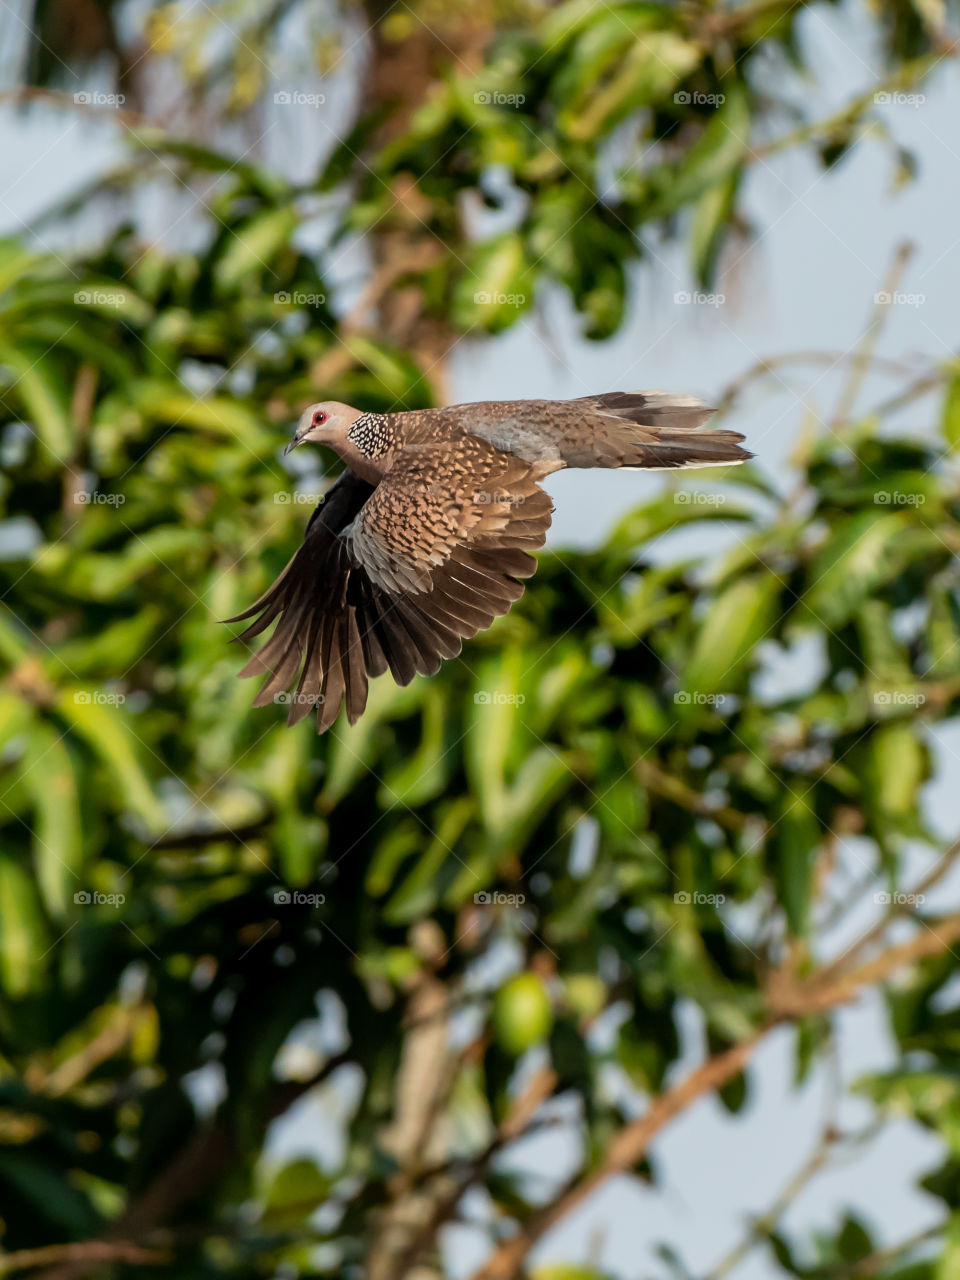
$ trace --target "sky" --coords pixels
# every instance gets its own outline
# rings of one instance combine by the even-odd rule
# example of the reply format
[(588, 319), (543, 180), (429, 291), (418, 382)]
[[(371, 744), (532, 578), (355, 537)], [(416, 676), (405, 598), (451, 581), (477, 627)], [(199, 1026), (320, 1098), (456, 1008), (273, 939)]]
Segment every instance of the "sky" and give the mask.
[[(960, 224), (955, 213), (960, 205), (960, 78), (951, 65), (924, 85), (922, 103), (893, 103), (878, 110), (883, 126), (918, 159), (916, 181), (895, 191), (892, 148), (879, 136), (864, 139), (838, 167), (826, 173), (809, 153), (789, 151), (751, 167), (745, 196), (754, 236), (728, 249), (716, 291), (723, 301), (677, 301), (695, 292), (682, 246), (651, 244), (649, 262), (637, 270), (628, 321), (613, 339), (597, 345), (579, 337), (577, 320), (562, 297), (496, 339), (462, 341), (453, 353), (450, 382), (455, 399), (565, 397), (615, 389), (663, 388), (718, 401), (727, 386), (763, 357), (795, 351), (848, 354), (861, 337), (898, 246), (909, 240), (914, 247), (877, 351), (907, 363), (952, 359), (960, 338)], [(675, 1248), (695, 1275), (703, 1277), (742, 1236), (749, 1216), (762, 1213), (809, 1154), (831, 1086), (827, 1068), (816, 1070), (801, 1091), (791, 1089), (792, 1034), (771, 1034), (751, 1066), (749, 1105), (733, 1117), (713, 1097), (702, 1100), (658, 1137), (650, 1154), (662, 1180), (656, 1189), (620, 1178), (545, 1239), (535, 1257), (599, 1262), (630, 1280), (666, 1272), (652, 1251), (660, 1241)], [(822, 1175), (798, 1197), (785, 1220), (789, 1229), (835, 1226), (840, 1208), (858, 1212), (889, 1245), (938, 1221), (941, 1203), (915, 1189), (916, 1178), (940, 1162), (939, 1142), (906, 1123), (893, 1123), (861, 1159)], [(28, 235), (36, 213), (123, 155), (118, 130), (108, 121), (90, 124), (42, 106), (23, 114), (0, 102), (0, 231)], [(791, 366), (752, 386), (722, 424), (744, 431), (762, 469), (788, 483), (790, 449), (803, 422), (827, 420), (843, 384), (843, 363)], [(813, 52), (818, 80), (791, 86), (813, 115), (824, 116), (878, 79), (862, 9), (850, 4), (837, 11), (805, 15), (802, 31)], [(560, 473), (547, 481), (557, 507), (548, 547), (590, 547), (603, 537), (619, 516), (669, 482), (659, 474), (593, 472)], [(340, 1112), (356, 1086), (347, 1073), (310, 1095), (274, 1130), (273, 1155), (331, 1149)], [(872, 994), (839, 1015), (843, 1070), (848, 1078), (885, 1068), (892, 1060), (878, 999)], [(960, 732), (950, 726), (934, 744), (939, 767), (926, 795), (932, 821), (947, 837), (955, 828)], [(531, 1140), (518, 1158), (539, 1177), (561, 1177), (575, 1150), (568, 1130)], [(452, 1275), (466, 1277), (484, 1255), (482, 1232), (456, 1226), (444, 1240)], [(0, 73), (9, 79), (23, 34), (14, 2), (3, 6), (6, 39)], [(702, 1054), (702, 1032), (692, 1009), (682, 1019), (683, 1057), (676, 1074), (684, 1074)], [(734, 1271), (737, 1280), (765, 1280), (779, 1273), (761, 1248)], [(865, 381), (856, 409), (865, 412), (895, 386), (887, 375), (872, 374)], [(935, 424), (935, 405), (924, 403), (899, 419), (898, 427), (925, 432)], [(312, 162), (278, 115), (276, 146), (305, 167)], [(854, 1129), (870, 1120), (866, 1103), (846, 1101), (840, 1119)], [(350, 65), (329, 96), (346, 111)], [(363, 265), (356, 248), (341, 265), (345, 281)], [(847, 846), (838, 875), (848, 874), (862, 854)], [(703, 548), (702, 534), (670, 535), (692, 551)], [(867, 926), (879, 908), (865, 901), (854, 923)], [(960, 881), (954, 876), (937, 892), (955, 902)], [(929, 864), (929, 854), (915, 850), (917, 875)], [(732, 525), (721, 535), (732, 542), (738, 534)]]

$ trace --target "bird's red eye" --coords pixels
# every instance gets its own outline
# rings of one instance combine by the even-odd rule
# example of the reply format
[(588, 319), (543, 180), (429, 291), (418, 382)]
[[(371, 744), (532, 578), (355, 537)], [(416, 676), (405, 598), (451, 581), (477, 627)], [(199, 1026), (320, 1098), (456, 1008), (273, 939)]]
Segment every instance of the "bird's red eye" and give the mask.
[(320, 426), (326, 419), (326, 412), (319, 410), (314, 413), (312, 421), (314, 427)]

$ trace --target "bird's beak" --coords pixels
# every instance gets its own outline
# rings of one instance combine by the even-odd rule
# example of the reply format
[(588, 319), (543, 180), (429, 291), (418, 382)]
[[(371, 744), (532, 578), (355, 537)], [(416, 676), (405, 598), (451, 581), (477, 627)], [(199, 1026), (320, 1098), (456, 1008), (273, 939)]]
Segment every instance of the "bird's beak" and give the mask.
[(283, 451), (283, 456), (285, 456), (289, 453), (301, 443), (302, 443), (302, 438), (298, 431), (290, 440), (285, 447)]

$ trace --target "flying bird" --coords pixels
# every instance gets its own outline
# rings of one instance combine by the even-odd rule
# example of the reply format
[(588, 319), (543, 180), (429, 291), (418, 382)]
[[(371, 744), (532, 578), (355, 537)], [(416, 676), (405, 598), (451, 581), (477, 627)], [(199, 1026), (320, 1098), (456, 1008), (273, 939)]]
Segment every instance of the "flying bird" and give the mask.
[(276, 630), (239, 675), (267, 677), (253, 705), (289, 701), (288, 723), (295, 723), (315, 707), (320, 733), (332, 726), (344, 701), (349, 723), (357, 722), (367, 702), (368, 680), (389, 670), (397, 684), (407, 685), (417, 673), (430, 675), (519, 598), (537, 563), (530, 552), (543, 546), (554, 506), (539, 482), (562, 468), (667, 469), (738, 464), (753, 456), (739, 445), (744, 436), (729, 430), (697, 430), (713, 411), (693, 397), (648, 391), (600, 394), (567, 401), (492, 401), (397, 413), (366, 413), (332, 400), (306, 408), (284, 453), (308, 441), (332, 447), (347, 466), (310, 518), (303, 543), (268, 592), (230, 622), (256, 619), (237, 639), (255, 638), (277, 620)]

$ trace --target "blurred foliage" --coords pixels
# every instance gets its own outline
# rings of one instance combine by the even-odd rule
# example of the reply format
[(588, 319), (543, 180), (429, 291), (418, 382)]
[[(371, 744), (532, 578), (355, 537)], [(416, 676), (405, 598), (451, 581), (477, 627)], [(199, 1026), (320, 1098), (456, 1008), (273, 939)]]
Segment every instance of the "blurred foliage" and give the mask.
[[(907, 849), (938, 846), (921, 795), (938, 764), (930, 743), (960, 700), (959, 366), (929, 371), (944, 400), (940, 435), (898, 437), (873, 418), (802, 438), (794, 474), (775, 485), (754, 467), (675, 487), (628, 515), (595, 552), (547, 553), (524, 601), (436, 677), (401, 690), (379, 680), (361, 723), (317, 739), (308, 721), (288, 731), (283, 706), (254, 712), (222, 619), (250, 602), (283, 566), (327, 477), (279, 453), (292, 413), (320, 393), (375, 409), (428, 404), (436, 394), (421, 344), (392, 321), (344, 320), (324, 253), (303, 248), (319, 194), (341, 197), (330, 243), (359, 232), (398, 293), (414, 290), (417, 315), (452, 332), (505, 327), (552, 281), (565, 284), (595, 338), (617, 328), (643, 225), (667, 231), (683, 213), (698, 274), (708, 279), (730, 227), (757, 126), (778, 113), (752, 82), (754, 63), (801, 59), (794, 3), (728, 8), (576, 3), (502, 24), (478, 71), (454, 65), (387, 136), (364, 115), (316, 180), (300, 187), (245, 157), (142, 129), (131, 165), (57, 211), (67, 221), (99, 190), (134, 191), (161, 162), (190, 184), (209, 179), (200, 250), (152, 246), (131, 222), (69, 260), (11, 239), (0, 244), (0, 834), (0, 1244), (7, 1253), (77, 1241), (130, 1242), (146, 1254), (99, 1265), (99, 1274), (404, 1276), (418, 1259), (438, 1268), (438, 1233), (469, 1186), (485, 1187), (491, 1239), (527, 1225), (554, 1187), (500, 1156), (531, 1073), (576, 1106), (571, 1138), (582, 1175), (597, 1169), (641, 1097), (659, 1092), (679, 1056), (678, 1009), (697, 1009), (709, 1052), (719, 1053), (767, 1025), (770, 973), (808, 974), (836, 952), (835, 931), (866, 897), (935, 930), (937, 914), (908, 899)], [(860, 1087), (879, 1117), (905, 1114), (942, 1136), (945, 1161), (924, 1186), (944, 1206), (939, 1261), (915, 1261), (912, 1242), (880, 1258), (872, 1224), (843, 1217), (830, 1237), (790, 1239), (776, 1222), (758, 1236), (783, 1274), (945, 1280), (957, 1265), (956, 1009), (951, 952), (923, 957), (887, 996), (900, 1063)], [(938, 5), (876, 4), (893, 78), (908, 83), (940, 52)], [(474, 235), (463, 206), (504, 178), (521, 211), (492, 237)], [(332, 1112), (311, 1154), (280, 1160), (266, 1142), (277, 1117), (312, 1135), (318, 1097)], [(825, 1012), (796, 1019), (797, 1082), (832, 1048), (832, 1019)], [(839, 123), (797, 137), (841, 148), (856, 136), (868, 104), (855, 104)], [(677, 556), (669, 537), (693, 526), (726, 532), (710, 555)], [(604, 184), (606, 144), (629, 126), (629, 164)], [(378, 35), (388, 60), (414, 38), (387, 17)], [(433, 1228), (411, 1242), (394, 1217), (410, 1206)], [(589, 1266), (536, 1267), (540, 1280), (597, 1277)], [(746, 1081), (735, 1077), (719, 1095), (733, 1113), (745, 1105)]]

